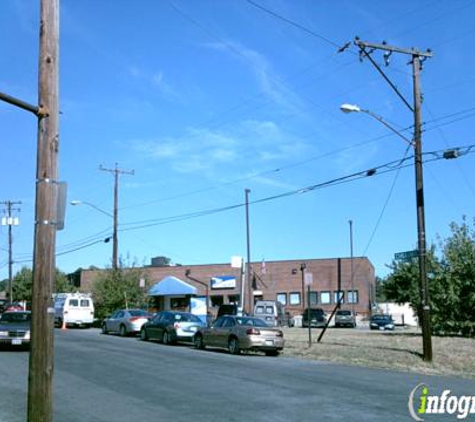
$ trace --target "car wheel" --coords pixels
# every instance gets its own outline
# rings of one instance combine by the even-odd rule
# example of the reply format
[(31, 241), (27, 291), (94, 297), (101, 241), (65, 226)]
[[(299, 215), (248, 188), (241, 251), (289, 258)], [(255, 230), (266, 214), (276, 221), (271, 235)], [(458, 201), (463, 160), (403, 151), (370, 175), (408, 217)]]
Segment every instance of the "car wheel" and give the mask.
[(119, 332), (120, 336), (124, 337), (127, 336), (127, 330), (125, 326), (126, 325), (121, 325), (120, 328)]
[(200, 349), (204, 349), (205, 347), (205, 345), (203, 341), (203, 336), (200, 334), (196, 334), (194, 337), (194, 344), (195, 348)]
[(272, 351), (265, 351), (266, 356), (274, 356), (274, 357), (279, 355), (279, 351), (275, 350), (270, 350)]
[(106, 325), (105, 322), (102, 326), (102, 333), (104, 334), (108, 334), (108, 330)]
[(142, 328), (140, 332), (140, 336), (141, 340), (146, 341), (148, 340), (148, 336), (145, 328)]
[(170, 343), (170, 339), (168, 331), (164, 331), (162, 335), (162, 343), (165, 345), (169, 345)]
[(233, 337), (229, 340), (228, 345), (228, 349), (231, 354), (236, 355), (240, 354), (241, 350), (239, 346), (239, 343), (237, 338), (235, 337)]

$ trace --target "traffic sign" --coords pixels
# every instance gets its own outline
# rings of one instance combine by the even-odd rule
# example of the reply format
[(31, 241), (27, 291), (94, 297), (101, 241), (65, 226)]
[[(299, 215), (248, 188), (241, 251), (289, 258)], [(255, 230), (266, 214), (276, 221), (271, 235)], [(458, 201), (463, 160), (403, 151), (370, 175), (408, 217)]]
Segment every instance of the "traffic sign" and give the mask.
[(305, 286), (310, 287), (313, 283), (313, 274), (308, 272), (305, 272), (304, 278), (304, 282)]
[(417, 258), (419, 253), (418, 250), (410, 250), (412, 251), (407, 251), (395, 253), (394, 256), (395, 260), (406, 261), (406, 262), (410, 261), (414, 258)]

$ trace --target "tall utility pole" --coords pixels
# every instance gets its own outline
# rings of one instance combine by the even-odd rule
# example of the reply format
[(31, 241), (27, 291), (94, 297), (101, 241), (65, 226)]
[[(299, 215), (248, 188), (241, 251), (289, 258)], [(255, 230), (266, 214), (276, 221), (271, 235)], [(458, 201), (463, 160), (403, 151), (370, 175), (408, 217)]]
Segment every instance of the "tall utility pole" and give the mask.
[(53, 371), (54, 365), (53, 352), (54, 308), (52, 302), (53, 285), (55, 277), (55, 257), (57, 213), (58, 181), (57, 177), (59, 140), (59, 110), (58, 106), (59, 84), (59, 0), (41, 0), (40, 11), (40, 33), (38, 118), (35, 229), (35, 235), (33, 259), (31, 342), (29, 365), (28, 394), (28, 422), (49, 422), (53, 420)]
[(352, 313), (354, 317), (355, 315), (355, 301), (356, 297), (354, 289), (354, 266), (353, 245), (353, 222), (350, 218), (349, 222), (350, 230), (350, 273), (351, 273), (350, 277), (351, 291), (352, 291), (351, 298), (351, 303)]
[[(414, 122), (414, 137), (413, 142), (415, 161), (416, 199), (418, 243), (419, 279), (419, 286), (421, 302), (421, 309), (419, 313), (422, 318), (423, 352), (423, 357), (425, 361), (432, 362), (432, 350), (429, 289), (427, 276), (426, 263), (426, 242), (423, 179), (422, 144), (422, 134), (420, 76), (422, 61), (433, 56), (429, 49), (425, 53), (413, 48), (407, 49), (390, 46), (386, 44), (376, 44), (361, 41), (358, 39), (354, 42), (360, 49), (362, 56), (367, 57), (389, 83), (406, 105), (413, 112)], [(391, 53), (398, 53), (411, 56), (413, 79), (413, 108), (409, 104), (390, 81), (371, 57), (371, 52), (375, 50), (381, 50), (385, 51), (384, 56), (387, 62)]]
[(13, 205), (21, 204), (21, 201), (15, 201), (17, 202), (9, 201), (4, 201), (0, 203), (7, 206), (7, 217), (4, 219), (2, 219), (2, 225), (8, 225), (8, 242), (9, 246), (8, 253), (8, 272), (9, 276), (8, 279), (8, 283), (9, 303), (11, 304), (13, 300), (13, 287), (12, 289), (13, 281), (12, 268), (13, 264), (12, 253), (12, 245), (13, 241), (12, 234), (12, 226), (18, 225), (18, 219), (12, 217), (12, 211), (19, 211), (19, 208), (13, 209)]
[(246, 274), (246, 278), (248, 298), (248, 312), (250, 315), (253, 311), (253, 300), (251, 280), (251, 274), (250, 241), (250, 235), (249, 212), (249, 197), (250, 189), (245, 189), (245, 198), (246, 220), (246, 233), (247, 253)]
[(114, 273), (118, 268), (118, 190), (119, 174), (125, 174), (134, 175), (134, 171), (128, 171), (122, 170), (118, 168), (117, 162), (114, 169), (110, 169), (104, 168), (101, 164), (100, 170), (109, 172), (114, 174), (114, 198), (113, 221), (113, 243), (112, 266)]

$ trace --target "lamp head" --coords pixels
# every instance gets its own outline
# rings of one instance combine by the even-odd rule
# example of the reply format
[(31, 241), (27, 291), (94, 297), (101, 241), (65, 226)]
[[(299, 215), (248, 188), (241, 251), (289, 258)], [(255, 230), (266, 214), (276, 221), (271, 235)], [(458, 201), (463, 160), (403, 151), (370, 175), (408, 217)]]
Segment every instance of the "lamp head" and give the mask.
[(361, 110), (359, 106), (346, 103), (340, 106), (340, 110), (345, 113), (357, 112), (361, 112)]

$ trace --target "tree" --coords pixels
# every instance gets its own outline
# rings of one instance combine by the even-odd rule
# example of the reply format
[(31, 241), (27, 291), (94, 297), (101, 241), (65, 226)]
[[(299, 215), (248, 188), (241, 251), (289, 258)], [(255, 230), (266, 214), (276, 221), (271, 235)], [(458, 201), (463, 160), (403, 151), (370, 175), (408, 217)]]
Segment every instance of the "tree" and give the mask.
[(3, 279), (5, 280), (0, 281), (0, 292), (6, 291), (8, 287), (8, 279)]
[[(32, 294), (32, 289), (33, 273), (31, 269), (27, 267), (23, 267), (20, 271), (15, 274), (12, 281), (12, 285), (13, 301), (24, 301), (31, 302)], [(74, 291), (74, 286), (69, 281), (65, 273), (57, 269), (54, 284), (54, 292), (59, 293), (70, 292)]]
[(13, 296), (12, 300), (17, 301), (24, 301), (31, 302), (32, 291), (31, 293), (33, 276), (31, 268), (26, 267), (22, 267), (20, 271), (15, 274), (12, 281), (12, 292)]
[(436, 322), (444, 332), (460, 332), (465, 336), (475, 337), (475, 323), (474, 319), (475, 299), (475, 218), (472, 222), (472, 228), (468, 225), (465, 216), (461, 225), (453, 223), (450, 226), (452, 234), (450, 238), (440, 242), (443, 253), (441, 264), (443, 268), (443, 275), (441, 282), (443, 293), (441, 300), (444, 305), (443, 308), (444, 313), (440, 313), (436, 315)]
[[(148, 280), (139, 268), (120, 268), (116, 270), (110, 270), (102, 272), (93, 282), (92, 289), (92, 293), (95, 304), (95, 313), (97, 318), (102, 319), (109, 315), (115, 310), (119, 308), (134, 307), (142, 307), (146, 306), (147, 300), (147, 293), (149, 286)], [(141, 286), (140, 280), (144, 280), (143, 286)]]
[[(473, 319), (475, 304), (475, 219), (471, 229), (464, 216), (461, 226), (455, 223), (450, 223), (451, 235), (445, 239), (439, 238), (439, 259), (436, 255), (437, 248), (433, 245), (428, 249), (426, 257), (430, 299), (431, 303), (431, 321), (434, 334), (459, 335), (470, 337), (475, 337), (475, 323)], [(408, 263), (393, 261), (390, 267), (392, 271), (384, 281), (384, 293), (389, 300), (393, 300), (399, 303), (409, 302), (418, 315), (421, 315), (419, 272), (417, 260)]]

